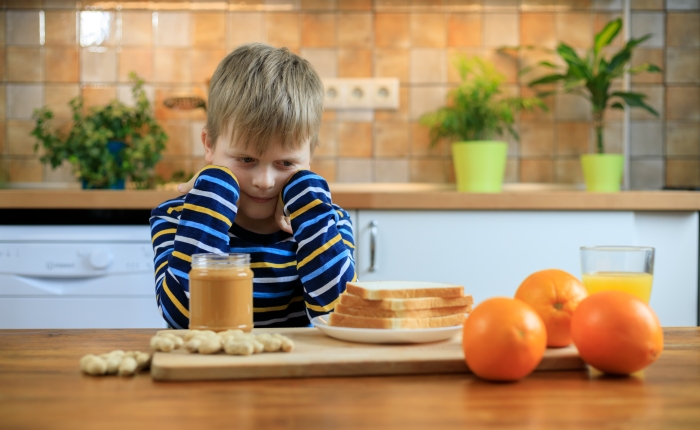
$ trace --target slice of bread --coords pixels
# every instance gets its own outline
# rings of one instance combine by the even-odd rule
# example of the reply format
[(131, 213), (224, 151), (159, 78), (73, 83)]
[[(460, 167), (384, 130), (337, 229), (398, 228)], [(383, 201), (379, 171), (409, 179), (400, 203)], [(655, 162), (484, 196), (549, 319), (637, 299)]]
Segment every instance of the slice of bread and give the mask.
[(442, 283), (409, 281), (369, 281), (367, 282), (348, 282), (346, 285), (346, 291), (351, 294), (370, 300), (379, 300), (389, 298), (409, 298), (432, 297), (440, 297), (447, 298), (464, 296), (464, 290), (463, 286)]
[(441, 316), (429, 318), (380, 318), (364, 317), (342, 314), (338, 312), (334, 312), (329, 315), (329, 325), (333, 326), (359, 328), (386, 329), (422, 329), (455, 326), (462, 325), (466, 316), (462, 313), (453, 315)]
[(392, 298), (380, 300), (368, 300), (346, 292), (341, 294), (339, 303), (353, 308), (374, 309), (381, 309), (399, 311), (427, 309), (449, 307), (466, 306), (474, 304), (472, 295), (465, 295), (461, 297), (449, 298), (434, 297), (412, 298), (404, 299), (396, 298)]
[(363, 317), (382, 318), (426, 318), (466, 313), (471, 312), (471, 305), (451, 307), (446, 307), (430, 309), (406, 310), (398, 310), (374, 309), (350, 307), (339, 302), (334, 311), (346, 315)]

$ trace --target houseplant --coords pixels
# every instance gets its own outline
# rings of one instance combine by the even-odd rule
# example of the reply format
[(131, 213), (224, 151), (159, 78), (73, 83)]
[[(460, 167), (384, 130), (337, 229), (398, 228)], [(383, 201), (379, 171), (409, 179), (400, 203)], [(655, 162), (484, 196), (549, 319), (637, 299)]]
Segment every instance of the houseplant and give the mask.
[(658, 112), (645, 102), (646, 95), (640, 93), (616, 91), (611, 88), (613, 82), (628, 73), (632, 75), (644, 72), (661, 72), (658, 66), (646, 63), (630, 68), (631, 59), (634, 48), (651, 37), (651, 33), (636, 39), (631, 39), (609, 59), (605, 56), (604, 49), (614, 40), (622, 27), (622, 20), (618, 18), (609, 22), (600, 32), (595, 35), (593, 48), (587, 50), (585, 58), (581, 58), (572, 47), (560, 42), (555, 50), (564, 62), (566, 66), (559, 66), (547, 61), (538, 62), (539, 66), (557, 70), (557, 73), (550, 74), (529, 82), (530, 87), (558, 83), (564, 84), (553, 91), (541, 92), (537, 96), (543, 97), (559, 91), (581, 95), (590, 101), (596, 138), (596, 154), (581, 155), (581, 162), (587, 189), (591, 191), (619, 191), (623, 172), (624, 160), (622, 154), (605, 154), (604, 150), (603, 133), (606, 108), (620, 109), (636, 107), (644, 109), (658, 117)]
[(84, 112), (82, 98), (76, 97), (69, 102), (73, 114), (71, 130), (65, 135), (52, 129), (53, 112), (47, 107), (35, 110), (34, 117), (36, 124), (31, 134), (38, 140), (34, 148), (37, 152), (41, 146), (44, 150), (41, 160), (55, 168), (68, 159), (76, 175), (82, 182), (83, 188), (102, 188), (123, 189), (125, 179), (131, 179), (139, 189), (146, 187), (152, 175), (151, 169), (160, 159), (168, 137), (155, 120), (143, 87), (143, 81), (133, 73), (129, 76), (133, 83), (132, 92), (135, 104), (132, 108), (114, 99), (106, 106), (94, 107)]
[(451, 147), (458, 192), (499, 192), (502, 186), (507, 156), (507, 143), (495, 140), (509, 132), (517, 140), (518, 135), (514, 127), (516, 112), (522, 109), (529, 110), (537, 106), (546, 108), (539, 98), (503, 97), (501, 86), (505, 79), (492, 64), (478, 57), (457, 56), (455, 62), (460, 78), (460, 85), (448, 94), (448, 105), (420, 117), (420, 123), (430, 128), (431, 145), (435, 145), (442, 139), (457, 139)]

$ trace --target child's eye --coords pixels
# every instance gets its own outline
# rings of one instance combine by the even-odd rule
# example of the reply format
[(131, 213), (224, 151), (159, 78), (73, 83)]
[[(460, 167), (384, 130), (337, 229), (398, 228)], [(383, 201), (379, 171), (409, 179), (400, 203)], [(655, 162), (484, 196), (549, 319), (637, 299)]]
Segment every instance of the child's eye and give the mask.
[(292, 167), (294, 164), (292, 162), (286, 161), (282, 161), (282, 165), (285, 167)]
[(256, 160), (254, 158), (248, 157), (242, 157), (237, 160), (243, 163), (250, 164), (248, 163), (252, 163)]

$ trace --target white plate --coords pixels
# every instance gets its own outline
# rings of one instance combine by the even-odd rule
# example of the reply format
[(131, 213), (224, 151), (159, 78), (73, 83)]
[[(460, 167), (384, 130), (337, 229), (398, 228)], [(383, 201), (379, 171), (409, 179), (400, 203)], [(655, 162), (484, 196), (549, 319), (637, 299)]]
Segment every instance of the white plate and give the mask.
[(376, 329), (354, 328), (330, 326), (327, 321), (327, 316), (317, 316), (311, 321), (314, 326), (330, 337), (351, 342), (368, 343), (421, 343), (434, 342), (449, 339), (462, 331), (462, 325), (438, 328), (420, 329)]

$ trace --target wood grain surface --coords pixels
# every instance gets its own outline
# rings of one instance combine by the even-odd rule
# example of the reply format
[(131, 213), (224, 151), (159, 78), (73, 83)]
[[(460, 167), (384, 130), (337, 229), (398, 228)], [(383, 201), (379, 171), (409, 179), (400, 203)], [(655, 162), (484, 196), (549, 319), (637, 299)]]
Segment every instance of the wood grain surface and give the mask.
[(397, 429), (552, 428), (641, 429), (700, 428), (700, 328), (665, 328), (665, 350), (659, 360), (640, 374), (625, 378), (615, 378), (582, 371), (536, 372), (517, 383), (489, 383), (468, 374), (280, 379), (191, 382), (156, 382), (146, 372), (131, 378), (84, 376), (78, 372), (78, 359), (86, 353), (101, 353), (117, 348), (127, 350), (148, 350), (148, 341), (157, 330), (0, 330), (0, 428), (5, 429), (253, 429), (323, 428), (328, 429)]
[[(464, 373), (468, 372), (461, 346), (461, 334), (447, 341), (409, 345), (383, 345), (346, 342), (328, 337), (315, 328), (281, 328), (277, 329), (255, 329), (253, 333), (273, 332), (280, 333), (295, 341), (294, 351), (287, 353), (266, 353), (247, 356), (229, 356), (222, 352), (214, 355), (192, 354), (183, 349), (167, 353), (155, 353), (151, 368), (153, 379), (174, 381), (189, 380), (209, 380), (347, 376), (415, 374)], [(574, 346), (566, 348), (548, 349), (537, 370), (545, 371), (585, 369), (585, 365)]]

